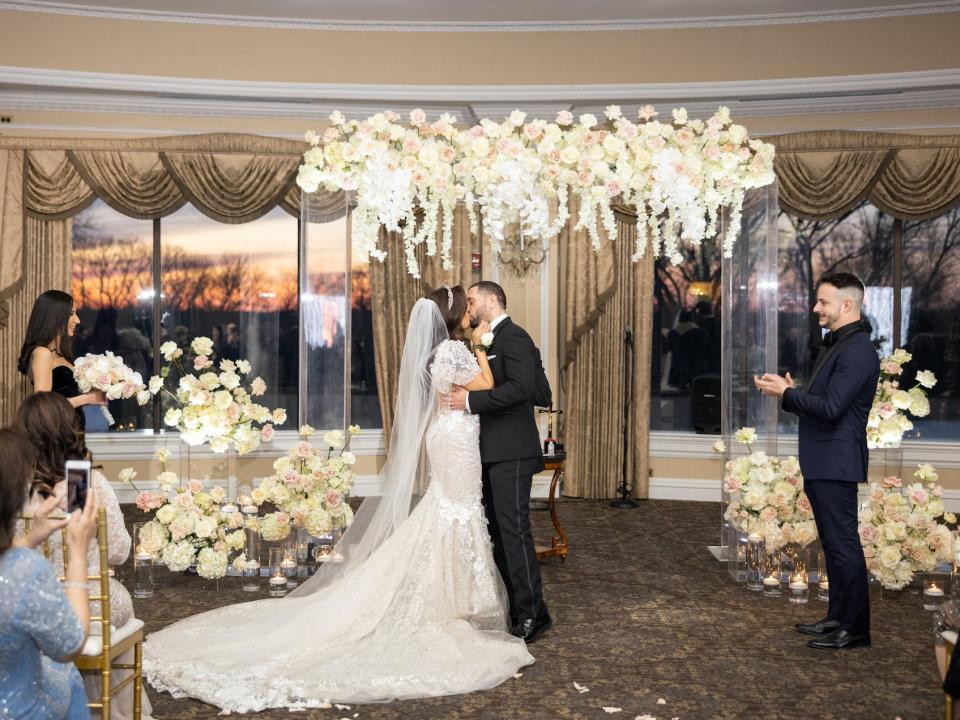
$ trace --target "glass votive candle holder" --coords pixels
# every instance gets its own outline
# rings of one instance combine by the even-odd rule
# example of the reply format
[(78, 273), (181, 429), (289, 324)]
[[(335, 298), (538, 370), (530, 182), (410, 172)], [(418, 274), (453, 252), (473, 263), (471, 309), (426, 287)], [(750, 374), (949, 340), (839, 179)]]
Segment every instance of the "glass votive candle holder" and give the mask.
[(808, 579), (806, 573), (794, 573), (791, 577), (788, 585), (789, 593), (789, 601), (794, 604), (804, 604), (808, 603), (809, 589)]
[(938, 610), (942, 605), (946, 592), (946, 576), (942, 575), (928, 575), (923, 578), (923, 588), (922, 593), (924, 609), (930, 611)]
[(276, 547), (269, 550), (269, 575), (268, 579), (269, 593), (270, 597), (283, 597), (287, 592), (287, 577), (284, 569), (281, 564), (285, 558), (284, 548), (280, 547)]
[(141, 539), (141, 533), (146, 523), (140, 522), (133, 525), (134, 551), (133, 555), (134, 571), (134, 588), (133, 597), (138, 598), (151, 598), (154, 593), (154, 582), (153, 573), (154, 557), (152, 553), (147, 552)]
[(767, 554), (764, 560), (762, 586), (763, 584), (763, 595), (767, 597), (779, 597), (781, 594), (781, 586), (780, 561), (777, 553)]
[(260, 588), (260, 564), (258, 560), (254, 559), (248, 559), (245, 564), (242, 574), (242, 580), (241, 587), (244, 592), (258, 592)]
[(297, 551), (296, 542), (289, 541), (283, 545), (283, 556), (280, 562), (280, 566), (287, 581), (286, 586), (288, 590), (296, 588), (298, 584), (298, 572)]
[(763, 578), (764, 542), (762, 536), (754, 532), (747, 536), (746, 557), (746, 586), (748, 590), (755, 592), (760, 592), (764, 589)]

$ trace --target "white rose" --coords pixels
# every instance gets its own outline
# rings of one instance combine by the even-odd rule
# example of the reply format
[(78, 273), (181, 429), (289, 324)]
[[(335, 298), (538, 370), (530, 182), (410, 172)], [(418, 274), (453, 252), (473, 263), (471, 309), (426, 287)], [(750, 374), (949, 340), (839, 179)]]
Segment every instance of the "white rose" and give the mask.
[(182, 352), (174, 341), (167, 341), (161, 345), (160, 352), (164, 359), (168, 362), (172, 361), (172, 360), (181, 356)]
[(579, 119), (580, 124), (586, 128), (590, 128), (594, 127), (597, 123), (597, 118), (593, 114), (587, 113), (581, 115)]
[(484, 332), (481, 337), (481, 343), (486, 347), (490, 347), (494, 340), (494, 336), (493, 332)]
[(119, 473), (118, 476), (119, 481), (125, 483), (132, 483), (133, 480), (137, 475), (136, 471), (130, 467), (123, 468)]
[(172, 505), (168, 504), (159, 509), (156, 514), (156, 519), (163, 524), (166, 525), (170, 524), (177, 514), (177, 508)]
[(240, 382), (240, 378), (235, 372), (224, 372), (220, 374), (219, 379), (220, 384), (225, 388), (232, 390), (239, 386)]
[(144, 389), (138, 391), (136, 395), (137, 403), (141, 406), (145, 405), (150, 402), (153, 396), (149, 390)]
[(610, 120), (616, 120), (622, 117), (622, 111), (620, 105), (609, 105), (605, 108), (604, 112), (606, 117)]
[(713, 451), (717, 453), (722, 453), (726, 452), (726, 448), (725, 444), (723, 440), (719, 440), (714, 443), (713, 447)]
[(345, 442), (345, 438), (343, 432), (340, 430), (331, 430), (323, 434), (323, 442), (329, 447), (338, 449), (344, 446)]
[(346, 464), (351, 465), (355, 464), (356, 460), (355, 455), (351, 452), (347, 451), (342, 453), (341, 458)]
[(688, 120), (688, 116), (687, 112), (685, 108), (678, 108), (674, 109), (672, 113), (675, 124), (686, 124)]
[(509, 117), (510, 123), (517, 127), (522, 126), (526, 117), (526, 113), (521, 111), (517, 109), (512, 112)]
[(934, 373), (928, 370), (917, 372), (916, 377), (917, 382), (924, 387), (930, 389), (936, 385), (937, 379)]
[(196, 356), (208, 356), (212, 354), (213, 350), (213, 342), (211, 338), (201, 336), (194, 339), (191, 344), (191, 348)]
[(177, 426), (182, 416), (182, 411), (177, 408), (172, 408), (165, 413), (164, 422), (166, 426)]
[(742, 444), (751, 444), (757, 441), (757, 435), (754, 428), (745, 427), (738, 430), (734, 436), (736, 441)]

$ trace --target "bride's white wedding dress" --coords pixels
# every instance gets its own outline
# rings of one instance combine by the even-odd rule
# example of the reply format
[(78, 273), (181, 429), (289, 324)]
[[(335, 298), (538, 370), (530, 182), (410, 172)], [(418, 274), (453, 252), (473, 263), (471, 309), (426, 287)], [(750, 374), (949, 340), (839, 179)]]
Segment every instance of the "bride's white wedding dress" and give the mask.
[[(465, 384), (480, 371), (475, 359), (462, 343), (446, 340), (433, 347), (423, 381), (430, 418), (422, 424), (421, 443), (426, 448), (429, 486), (414, 510), (380, 507), (379, 513), (404, 514), (365, 557), (355, 557), (344, 572), (316, 590), (278, 600), (264, 600), (236, 605), (194, 616), (150, 636), (144, 648), (144, 668), (153, 687), (179, 696), (191, 696), (234, 712), (321, 706), (329, 702), (369, 702), (457, 694), (493, 688), (533, 661), (523, 641), (508, 634), (505, 592), (495, 566), (481, 502), (481, 474), (478, 417), (437, 408), (436, 397), (453, 383)], [(373, 535), (377, 517), (364, 532)], [(392, 442), (403, 438), (402, 430), (394, 433)], [(419, 313), (434, 312), (418, 303)]]

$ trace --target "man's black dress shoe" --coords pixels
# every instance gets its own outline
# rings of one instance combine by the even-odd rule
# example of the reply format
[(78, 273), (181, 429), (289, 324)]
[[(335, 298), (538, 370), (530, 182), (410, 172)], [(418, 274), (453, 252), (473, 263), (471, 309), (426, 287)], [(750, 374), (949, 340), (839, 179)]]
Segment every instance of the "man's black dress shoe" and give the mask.
[(545, 632), (552, 627), (552, 620), (549, 613), (545, 613), (537, 618), (522, 620), (513, 628), (512, 634), (523, 639), (528, 644), (532, 644)]
[(869, 647), (871, 644), (871, 639), (869, 633), (861, 634), (854, 634), (842, 629), (838, 629), (830, 634), (820, 638), (808, 641), (808, 646), (815, 649), (846, 649), (861, 646)]
[(808, 624), (800, 623), (795, 624), (795, 628), (798, 632), (811, 635), (826, 635), (839, 629), (840, 625), (838, 621), (826, 618), (815, 623)]

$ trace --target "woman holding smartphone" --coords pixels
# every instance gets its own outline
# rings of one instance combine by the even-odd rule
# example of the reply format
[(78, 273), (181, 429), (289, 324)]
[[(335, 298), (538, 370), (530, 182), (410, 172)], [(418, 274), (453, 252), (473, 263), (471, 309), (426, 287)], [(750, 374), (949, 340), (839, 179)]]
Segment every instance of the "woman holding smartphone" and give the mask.
[[(66, 399), (54, 392), (40, 392), (27, 397), (18, 409), (17, 424), (29, 437), (37, 453), (33, 471), (33, 483), (27, 508), (37, 507), (51, 496), (69, 496), (72, 490), (64, 484), (65, 467), (68, 475), (75, 472), (67, 462), (89, 460), (73, 409)], [(99, 504), (105, 508), (107, 519), (107, 558), (110, 565), (120, 565), (128, 559), (132, 543), (117, 497), (111, 484), (99, 470), (93, 469), (87, 472), (87, 495), (95, 491)], [(126, 587), (110, 576), (110, 622), (115, 627), (121, 627), (134, 616), (132, 599)], [(129, 684), (115, 696), (112, 714), (113, 719), (125, 718), (131, 712), (133, 685)], [(59, 535), (49, 540), (50, 558), (56, 572), (60, 572), (63, 565), (63, 553)], [(94, 540), (85, 548), (90, 574), (97, 574), (100, 568), (98, 546)], [(98, 700), (101, 687), (99, 675), (84, 673), (88, 697), (92, 700)], [(142, 718), (151, 717), (151, 706), (144, 691), (142, 697)], [(118, 662), (132, 664), (132, 649), (129, 658), (122, 656)], [(95, 593), (99, 592), (99, 583), (92, 582), (89, 589)], [(95, 615), (100, 613), (99, 603), (90, 604)], [(118, 678), (126, 671), (115, 671)]]
[[(5, 712), (4, 717), (19, 719), (35, 718), (78, 720), (89, 718), (87, 699), (79, 672), (72, 662), (84, 645), (90, 626), (88, 597), (86, 548), (97, 532), (96, 494), (91, 492), (83, 509), (64, 520), (51, 520), (48, 516), (57, 508), (62, 498), (53, 496), (37, 507), (30, 534), (14, 539), (15, 520), (27, 497), (35, 452), (25, 434), (15, 429), (0, 429), (0, 583), (5, 589), (0, 595), (0, 678), (0, 706)], [(52, 568), (34, 549), (65, 526), (70, 561), (65, 572), (66, 581), (61, 584)]]
[[(18, 362), (18, 370), (30, 380), (36, 392), (52, 391), (64, 396), (76, 411), (81, 430), (95, 432), (109, 429), (102, 413), (94, 410), (96, 405), (106, 405), (105, 393), (97, 390), (81, 393), (73, 374), (73, 361), (72, 340), (79, 321), (71, 295), (57, 290), (50, 290), (41, 294), (34, 303)], [(88, 416), (84, 409), (89, 407), (93, 411)]]

